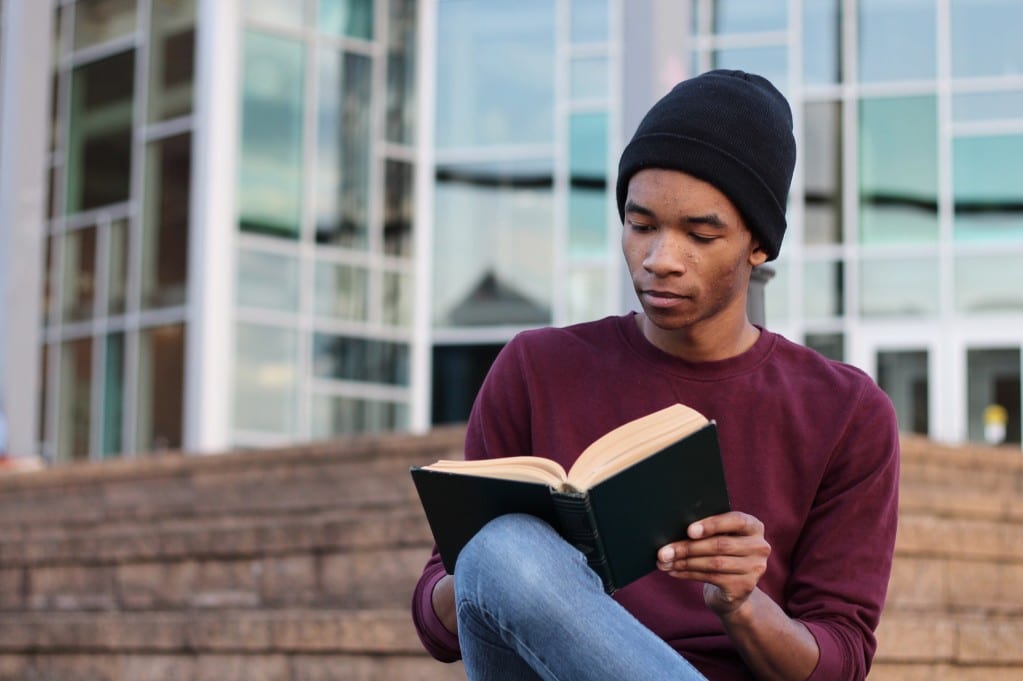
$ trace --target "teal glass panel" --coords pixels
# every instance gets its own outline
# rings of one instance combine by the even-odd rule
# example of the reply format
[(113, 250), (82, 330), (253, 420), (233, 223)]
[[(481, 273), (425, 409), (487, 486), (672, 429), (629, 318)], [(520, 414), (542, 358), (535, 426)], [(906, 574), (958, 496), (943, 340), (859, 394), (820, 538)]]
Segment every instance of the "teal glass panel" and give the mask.
[(101, 454), (104, 458), (123, 453), (124, 379), (124, 333), (110, 333), (106, 338), (104, 365), (103, 407), (102, 422), (102, 443)]
[(612, 312), (608, 309), (609, 285), (613, 279), (609, 277), (606, 269), (602, 267), (573, 267), (569, 272), (567, 281), (568, 285), (567, 307), (565, 324), (587, 321), (600, 318)]
[(569, 250), (570, 255), (604, 254), (607, 250), (608, 244), (607, 167), (608, 163), (607, 126), (607, 115), (603, 113), (588, 114), (573, 114), (569, 120), (570, 145), (569, 156), (570, 187), (568, 216)]
[(385, 164), (384, 189), (384, 252), (389, 255), (405, 257), (410, 257), (413, 253), (414, 173), (413, 164), (402, 161), (387, 160)]
[(132, 34), (136, 27), (136, 0), (80, 0), (75, 4), (74, 23), (74, 49), (81, 49), (100, 44)]
[(936, 99), (932, 96), (864, 99), (859, 104), (859, 159), (860, 239), (863, 244), (932, 242), (938, 239), (938, 162), (937, 158), (938, 136)]
[(790, 295), (791, 277), (791, 266), (786, 261), (774, 261), (763, 267), (773, 271), (773, 275), (766, 283), (764, 290), (764, 312), (767, 325), (786, 323), (792, 316)]
[(608, 0), (571, 0), (570, 7), (570, 38), (572, 43), (590, 43), (607, 42), (609, 35), (609, 11)]
[(859, 0), (859, 79), (864, 82), (881, 82), (918, 79), (934, 79), (937, 70), (936, 43), (936, 0)]
[(154, 0), (151, 10), (147, 119), (154, 122), (188, 114), (192, 111), (195, 64), (195, 0)]
[(940, 277), (937, 257), (865, 259), (860, 264), (860, 314), (865, 317), (909, 317), (934, 316), (938, 314), (940, 303)]
[(367, 321), (369, 306), (369, 273), (366, 268), (352, 265), (347, 265), (318, 262), (315, 272), (314, 310), (318, 316), (354, 321)]
[(877, 352), (877, 384), (889, 395), (897, 414), (900, 432), (928, 435), (929, 430), (929, 389), (928, 352), (924, 350), (895, 350)]
[[(993, 445), (1012, 443), (1018, 452), (1021, 436), (1021, 355), (1019, 346), (1013, 347), (971, 348), (966, 351), (966, 363), (967, 428), (969, 441), (984, 442)], [(1005, 423), (998, 427), (990, 427), (985, 416), (988, 409), (994, 407), (1004, 410)]]
[(382, 319), (383, 323), (406, 328), (411, 327), (413, 319), (414, 289), (413, 285), (414, 281), (412, 275), (402, 272), (383, 272)]
[(372, 139), (372, 116), (371, 59), (362, 55), (325, 49), (320, 52), (318, 118), (316, 232), (316, 242), (364, 250), (368, 245), (370, 186)]
[(1013, 120), (1023, 121), (1023, 91), (1014, 90), (999, 92), (983, 92), (956, 94), (952, 98), (952, 114), (954, 122), (967, 122)]
[(374, 32), (373, 13), (373, 0), (320, 0), (318, 24), (320, 30), (328, 34), (343, 37), (351, 37), (372, 40)]
[(999, 135), (993, 136), (955, 138), (953, 144), (954, 234), (955, 241), (1023, 241), (1023, 135)]
[[(434, 323), (443, 326), (528, 325), (550, 323), (553, 282), (553, 232), (552, 163), (545, 161), (439, 166), (436, 179), (434, 257)], [(473, 253), (471, 260), (464, 256)]]
[(1001, 253), (956, 255), (955, 262), (954, 287), (956, 311), (960, 313), (1011, 312), (1020, 313), (1023, 309), (1023, 254)]
[(409, 425), (409, 409), (407, 404), (402, 403), (341, 396), (328, 396), (315, 396), (313, 403), (313, 437), (319, 439), (360, 433), (389, 432), (408, 429)]
[(239, 170), (240, 178), (238, 197), (241, 230), (288, 238), (298, 238), (301, 215), (304, 57), (301, 42), (254, 32), (245, 32), (243, 49), (242, 122)]
[(1023, 75), (1023, 42), (1020, 38), (1020, 33), (1023, 28), (1023, 4), (1017, 0), (950, 0), (951, 54), (952, 77), (1008, 76)]
[(831, 84), (840, 82), (842, 77), (841, 63), (842, 45), (841, 0), (803, 0), (803, 49), (804, 79), (807, 84)]
[(148, 309), (181, 305), (186, 301), (190, 236), (189, 224), (191, 173), (191, 134), (185, 133), (148, 143), (146, 153), (146, 170), (143, 215), (141, 283), (142, 307)]
[(752, 47), (748, 48), (731, 48), (715, 50), (711, 56), (712, 68), (723, 69), (734, 69), (752, 72), (762, 75), (774, 84), (777, 89), (783, 93), (787, 91), (788, 75), (788, 56), (786, 47)]
[(61, 461), (81, 460), (88, 459), (90, 454), (92, 391), (92, 339), (87, 337), (64, 342), (61, 347), (61, 359), (59, 364), (57, 458)]
[(298, 338), (295, 330), (239, 322), (236, 328), (234, 411), (234, 425), (237, 430), (293, 435), (297, 429), (297, 388)]
[(304, 7), (305, 3), (301, 0), (242, 0), (242, 13), (245, 18), (263, 23), (290, 28), (298, 28), (304, 24)]
[(409, 382), (409, 345), (404, 343), (364, 338), (316, 333), (313, 340), (313, 372), (315, 376), (322, 378), (406, 386)]
[(113, 316), (125, 314), (127, 307), (129, 249), (129, 226), (127, 220), (118, 220), (111, 223), (109, 227), (109, 243), (108, 258), (106, 314)]
[(608, 61), (607, 57), (581, 57), (570, 60), (570, 91), (572, 100), (599, 99), (606, 99), (608, 95), (609, 72)]
[(713, 31), (719, 34), (786, 31), (788, 27), (788, 0), (712, 0), (709, 4), (711, 8)]
[(844, 338), (844, 334), (840, 333), (806, 333), (804, 340), (804, 344), (827, 358), (839, 361), (845, 361)]
[(239, 306), (293, 313), (299, 311), (299, 265), (296, 256), (249, 250), (241, 250), (238, 255), (237, 301)]
[(555, 4), (549, 0), (518, 0), (512, 3), (466, 2), (459, 0), (438, 0), (437, 43), (443, 47), (437, 53), (436, 142), (438, 149), (515, 144), (552, 144), (554, 135), (555, 37)]
[(76, 67), (72, 73), (70, 104), (70, 126), (67, 153), (66, 211), (72, 213), (128, 200), (130, 193), (132, 158), (132, 137), (135, 55), (134, 51), (128, 51)]
[(840, 102), (808, 102), (804, 108), (803, 140), (799, 148), (805, 170), (804, 181), (805, 185), (804, 242), (808, 244), (830, 244), (839, 243), (843, 241), (842, 218), (842, 181), (843, 175), (842, 138), (842, 106)]
[(843, 263), (839, 261), (821, 261), (811, 260), (804, 263), (803, 308), (804, 316), (813, 319), (831, 318), (840, 317), (844, 311), (844, 292)]
[(386, 137), (388, 141), (403, 144), (413, 144), (415, 140), (416, 98), (417, 4), (414, 0), (388, 0), (387, 60)]
[(182, 323), (145, 329), (140, 333), (139, 346), (137, 421), (135, 449), (141, 452), (157, 452), (163, 450), (181, 448), (182, 435), (184, 392), (184, 354), (185, 328)]

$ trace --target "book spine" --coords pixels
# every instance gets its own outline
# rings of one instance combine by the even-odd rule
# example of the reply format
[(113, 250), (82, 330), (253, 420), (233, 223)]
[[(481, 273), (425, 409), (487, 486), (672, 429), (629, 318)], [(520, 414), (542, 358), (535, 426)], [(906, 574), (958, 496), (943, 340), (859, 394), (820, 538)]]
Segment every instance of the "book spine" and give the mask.
[(560, 533), (567, 541), (584, 554), (590, 567), (600, 577), (606, 592), (611, 595), (616, 589), (611, 570), (588, 495), (584, 493), (559, 492), (554, 494), (554, 502), (560, 526)]

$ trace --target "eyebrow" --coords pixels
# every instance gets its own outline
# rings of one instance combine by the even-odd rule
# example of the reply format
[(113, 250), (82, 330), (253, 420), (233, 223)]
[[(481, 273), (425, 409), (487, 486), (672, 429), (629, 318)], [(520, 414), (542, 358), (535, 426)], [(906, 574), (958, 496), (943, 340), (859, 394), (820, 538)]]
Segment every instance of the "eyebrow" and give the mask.
[[(690, 215), (682, 219), (684, 223), (692, 225), (702, 225), (719, 228), (723, 228), (726, 226), (724, 222), (717, 213), (708, 213), (701, 215)], [(654, 211), (629, 199), (626, 203), (624, 209), (624, 213), (635, 213), (649, 217), (656, 217)]]

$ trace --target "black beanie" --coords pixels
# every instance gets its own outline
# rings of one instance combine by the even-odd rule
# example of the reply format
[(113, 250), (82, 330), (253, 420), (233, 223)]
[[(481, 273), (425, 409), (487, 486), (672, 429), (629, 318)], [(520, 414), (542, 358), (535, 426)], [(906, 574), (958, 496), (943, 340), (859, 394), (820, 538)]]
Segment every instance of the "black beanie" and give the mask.
[(644, 168), (661, 168), (679, 170), (712, 184), (735, 205), (771, 260), (777, 257), (786, 227), (786, 204), (796, 155), (790, 108), (783, 95), (764, 77), (740, 71), (715, 70), (681, 82), (655, 104), (645, 116), (621, 156), (616, 190), (620, 218), (624, 220), (624, 208), (630, 177)]

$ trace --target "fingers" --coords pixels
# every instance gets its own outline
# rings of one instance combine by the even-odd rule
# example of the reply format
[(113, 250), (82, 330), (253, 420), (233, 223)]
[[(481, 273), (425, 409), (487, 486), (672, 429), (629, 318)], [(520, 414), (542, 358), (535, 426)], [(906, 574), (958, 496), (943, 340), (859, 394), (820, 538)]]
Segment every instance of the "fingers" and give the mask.
[(756, 518), (745, 513), (732, 512), (707, 518), (692, 524), (689, 529), (690, 539), (672, 543), (661, 548), (657, 555), (657, 567), (676, 576), (707, 581), (707, 576), (748, 574), (759, 578), (765, 569), (770, 548), (763, 535), (763, 524)]

